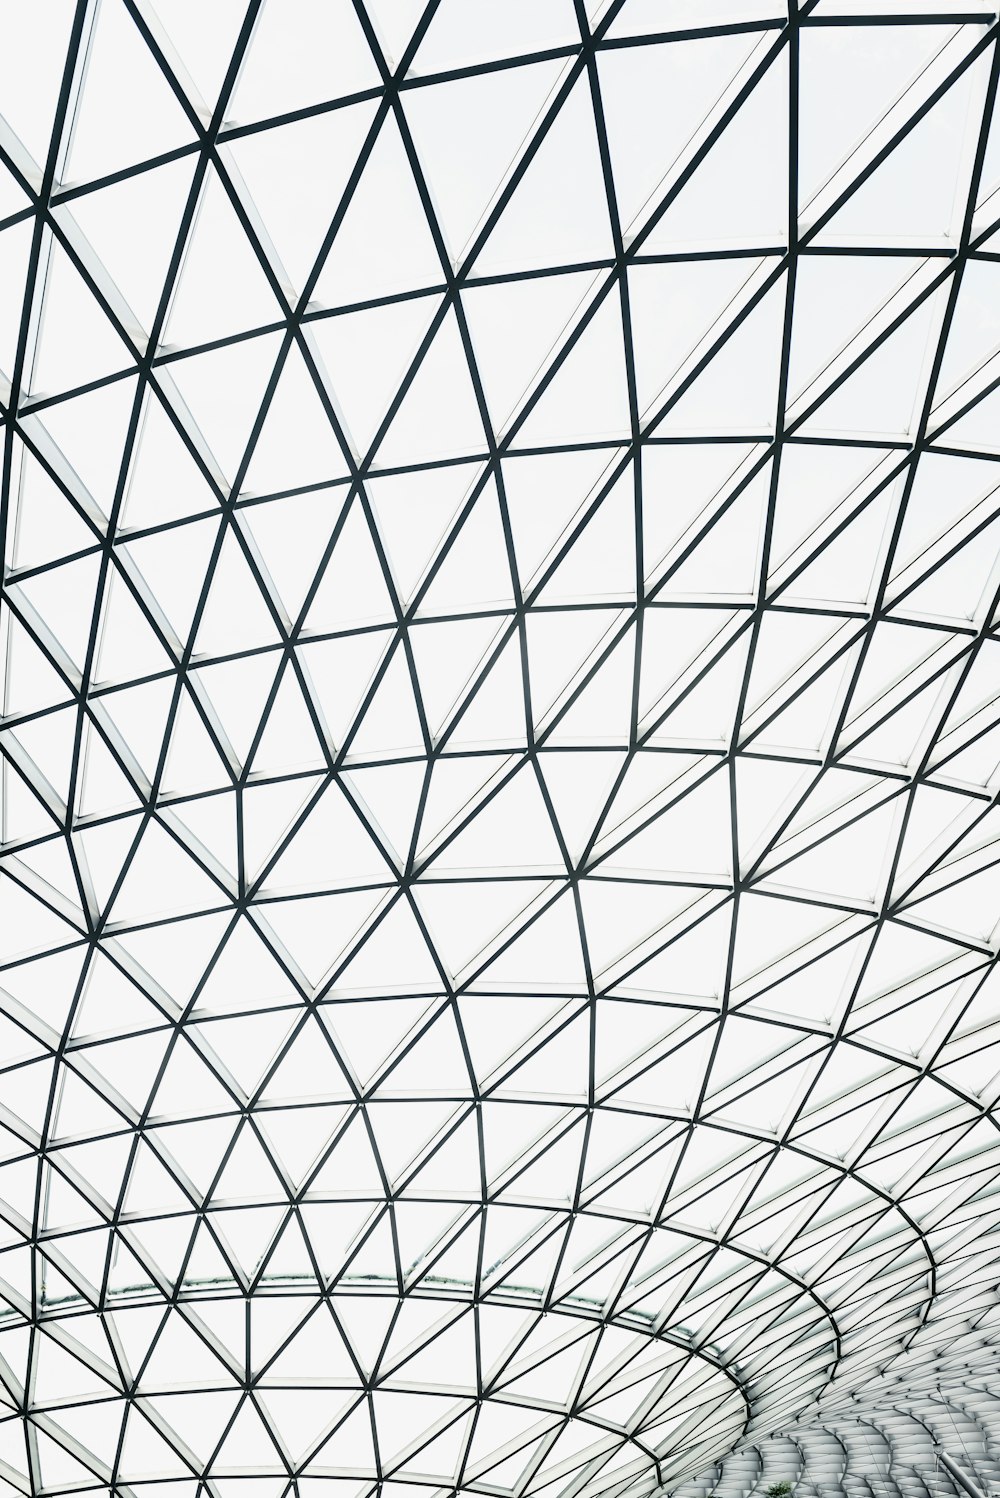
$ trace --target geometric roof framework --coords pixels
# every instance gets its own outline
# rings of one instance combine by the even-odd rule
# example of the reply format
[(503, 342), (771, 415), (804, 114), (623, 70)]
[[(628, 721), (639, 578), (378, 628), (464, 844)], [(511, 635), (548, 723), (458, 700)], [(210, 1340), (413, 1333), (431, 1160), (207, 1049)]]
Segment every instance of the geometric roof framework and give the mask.
[(782, 1482), (800, 1498), (877, 1498), (969, 1498), (993, 1491), (999, 1469), (995, 1363), (983, 1378), (981, 1361), (979, 1375), (968, 1370), (947, 1395), (939, 1387), (919, 1393), (907, 1388), (905, 1409), (895, 1400), (853, 1402), (852, 1407), (826, 1413), (822, 1421), (809, 1419), (736, 1450), (705, 1472), (674, 1487), (677, 1498), (732, 1498)]
[(997, 10), (965, 0), (610, 0), (429, 1), (58, 0), (15, 10), (0, 67), (0, 351), (5, 549), (0, 886), (0, 1488), (4, 1493), (365, 1494), (612, 1495), (672, 1487), (811, 1411), (912, 1398), (994, 1367), (1000, 1072), (999, 849), (1000, 205)]

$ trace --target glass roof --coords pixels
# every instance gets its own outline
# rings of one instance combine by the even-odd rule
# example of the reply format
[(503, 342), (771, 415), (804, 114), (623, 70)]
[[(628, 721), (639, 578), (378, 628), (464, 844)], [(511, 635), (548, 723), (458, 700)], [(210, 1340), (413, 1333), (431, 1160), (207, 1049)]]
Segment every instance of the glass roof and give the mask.
[(739, 1498), (754, 1490), (765, 1494), (775, 1485), (784, 1484), (783, 1493), (793, 1490), (797, 1498), (827, 1498), (830, 1494), (855, 1493), (870, 1498), (909, 1498), (916, 1493), (928, 1498), (975, 1498), (995, 1491), (1000, 1472), (997, 1441), (1000, 1431), (995, 1359), (986, 1377), (967, 1366), (959, 1392), (946, 1398), (938, 1388), (915, 1398), (908, 1388), (904, 1406), (890, 1401), (858, 1404), (829, 1412), (822, 1422), (807, 1421), (736, 1450), (702, 1473), (673, 1489), (678, 1498)]
[(674, 1489), (742, 1446), (720, 1493), (753, 1488), (791, 1425), (899, 1406), (915, 1432), (942, 1384), (983, 1388), (996, 1369), (1000, 1063), (1000, 57), (996, 6), (937, 0), (48, 0), (4, 7), (0, 71), (0, 396), (4, 562), (0, 739), (0, 1498), (92, 1492), (138, 1498), (615, 1498)]

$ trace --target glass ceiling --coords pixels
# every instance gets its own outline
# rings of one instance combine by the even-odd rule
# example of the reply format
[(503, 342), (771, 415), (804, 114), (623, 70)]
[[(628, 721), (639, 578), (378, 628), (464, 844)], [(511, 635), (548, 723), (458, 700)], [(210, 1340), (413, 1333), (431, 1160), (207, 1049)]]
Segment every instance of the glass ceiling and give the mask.
[(677, 1498), (742, 1498), (750, 1491), (765, 1493), (772, 1484), (783, 1483), (794, 1489), (795, 1498), (826, 1498), (847, 1493), (863, 1498), (972, 1498), (968, 1483), (982, 1495), (995, 1492), (1000, 1474), (1000, 1407), (995, 1366), (985, 1378), (969, 1369), (961, 1382), (960, 1393), (944, 1398), (939, 1389), (914, 1398), (908, 1389), (904, 1404), (862, 1402), (827, 1414), (821, 1423), (812, 1419), (735, 1450), (696, 1478), (682, 1483), (673, 1490)]
[[(789, 1424), (890, 1405), (923, 1430), (938, 1385), (985, 1387), (996, 1368), (1000, 1051), (1000, 153), (998, 12), (968, 0), (141, 0), (6, 0), (0, 54), (0, 394), (4, 552), (0, 820), (0, 1498), (95, 1491), (133, 1498), (616, 1497), (670, 1489)], [(748, 1456), (727, 1469), (741, 1494), (770, 1469)]]

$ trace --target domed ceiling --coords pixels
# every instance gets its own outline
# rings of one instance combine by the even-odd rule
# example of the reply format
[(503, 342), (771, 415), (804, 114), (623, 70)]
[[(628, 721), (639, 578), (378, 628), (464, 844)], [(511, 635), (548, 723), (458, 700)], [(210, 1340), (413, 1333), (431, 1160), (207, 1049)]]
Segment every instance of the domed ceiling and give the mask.
[(889, 1397), (906, 1412), (943, 1377), (988, 1379), (996, 1363), (1000, 1060), (1000, 142), (996, 8), (963, 0), (51, 0), (4, 7), (0, 58), (0, 394), (4, 560), (0, 762), (0, 1495), (114, 1494), (129, 1498), (614, 1498), (669, 1489), (795, 1421)]

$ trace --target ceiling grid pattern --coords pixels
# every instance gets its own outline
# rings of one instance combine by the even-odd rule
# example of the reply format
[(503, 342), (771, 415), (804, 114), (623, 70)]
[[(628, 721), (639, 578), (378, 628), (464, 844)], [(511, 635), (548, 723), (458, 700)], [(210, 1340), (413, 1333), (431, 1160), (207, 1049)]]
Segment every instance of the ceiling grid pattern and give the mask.
[(133, 1498), (401, 1498), (740, 1494), (785, 1472), (809, 1496), (809, 1450), (843, 1481), (859, 1408), (888, 1453), (896, 1423), (925, 1464), (905, 1492), (951, 1494), (922, 1445), (938, 1400), (988, 1410), (998, 1316), (1000, 1029), (1000, 23), (996, 7), (935, 0), (212, 0), (50, 0), (11, 10), (0, 65), (0, 396), (4, 573), (0, 623), (0, 1498), (97, 1491)]

